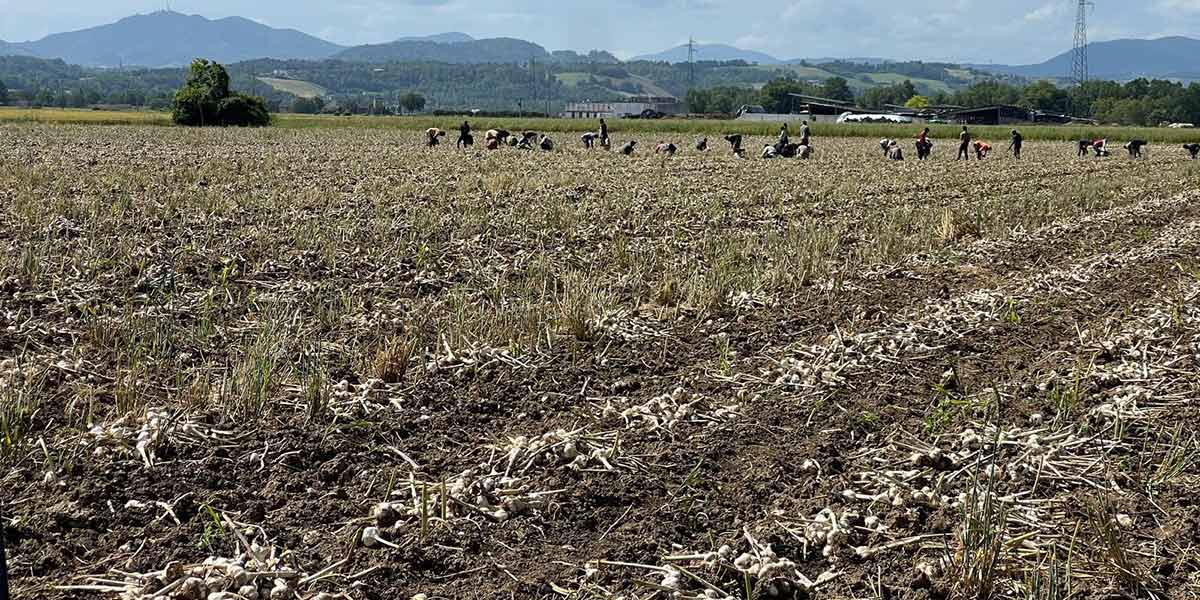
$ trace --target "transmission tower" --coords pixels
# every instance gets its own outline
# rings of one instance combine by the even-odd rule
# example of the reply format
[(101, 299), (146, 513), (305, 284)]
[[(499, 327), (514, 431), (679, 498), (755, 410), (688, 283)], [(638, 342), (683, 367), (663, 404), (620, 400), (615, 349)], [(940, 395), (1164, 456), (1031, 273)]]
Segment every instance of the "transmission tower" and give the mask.
[(689, 41), (687, 46), (688, 50), (689, 78), (689, 91), (695, 87), (695, 55), (696, 51), (694, 38), (689, 37)]
[(1087, 23), (1088, 9), (1095, 5), (1088, 0), (1079, 0), (1076, 21), (1072, 59), (1071, 81), (1075, 86), (1080, 86), (1087, 82), (1089, 78), (1088, 53), (1088, 28)]

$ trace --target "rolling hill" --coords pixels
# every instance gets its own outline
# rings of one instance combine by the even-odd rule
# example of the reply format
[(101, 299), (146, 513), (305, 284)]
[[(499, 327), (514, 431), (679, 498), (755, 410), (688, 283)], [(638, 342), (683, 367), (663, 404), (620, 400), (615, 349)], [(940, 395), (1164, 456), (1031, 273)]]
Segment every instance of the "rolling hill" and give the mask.
[(463, 42), (443, 43), (431, 41), (399, 41), (382, 44), (356, 46), (340, 52), (333, 57), (343, 61), (378, 63), (397, 62), (442, 62), (454, 64), (501, 63), (523, 63), (533, 59), (549, 61), (551, 56), (543, 46), (522, 40), (510, 38), (496, 38)]
[(233, 17), (211, 20), (201, 16), (164, 11), (132, 16), (109, 24), (71, 32), (53, 34), (37, 41), (7, 44), (6, 53), (19, 53), (47, 59), (61, 59), (69, 63), (93, 67), (137, 66), (155, 67), (188, 65), (198, 55), (225, 63), (265, 57), (284, 59), (295, 58), (315, 59), (326, 58), (341, 50), (340, 46), (292, 29), (277, 29), (240, 17)]
[[(1129, 80), (1137, 77), (1200, 80), (1200, 62), (1196, 61), (1200, 53), (1200, 40), (1183, 37), (1167, 37), (1152, 40), (1124, 39), (1088, 44), (1090, 75), (1098, 79)], [(1065, 52), (1040, 64), (1015, 66), (1005, 65), (971, 65), (979, 70), (1033, 78), (1064, 78), (1070, 73), (1072, 62), (1072, 52)]]
[(424, 36), (407, 36), (396, 39), (395, 42), (430, 42), (448, 44), (475, 41), (475, 38), (467, 34), (459, 32), (449, 32)]
[(0, 40), (0, 56), (17, 56), (28, 55), (28, 52), (24, 51), (19, 45), (13, 44)]
[(404, 39), (389, 43), (356, 46), (344, 50), (333, 57), (338, 60), (373, 63), (418, 62), (435, 62), (453, 64), (486, 64), (509, 63), (524, 64), (532, 60), (544, 63), (587, 63), (608, 64), (620, 62), (606, 51), (593, 51), (587, 54), (580, 54), (573, 51), (559, 51), (551, 52), (536, 43), (513, 38), (471, 39), (467, 41), (434, 41), (455, 39), (466, 34), (441, 34), (424, 39)]
[[(737, 48), (733, 46), (721, 44), (697, 44), (695, 48), (696, 52), (696, 60), (707, 61), (724, 61), (743, 60), (747, 62), (768, 65), (782, 64), (783, 61), (764, 53)], [(688, 61), (688, 45), (682, 45), (658, 53), (638, 56), (629, 60), (642, 61), (681, 63)]]

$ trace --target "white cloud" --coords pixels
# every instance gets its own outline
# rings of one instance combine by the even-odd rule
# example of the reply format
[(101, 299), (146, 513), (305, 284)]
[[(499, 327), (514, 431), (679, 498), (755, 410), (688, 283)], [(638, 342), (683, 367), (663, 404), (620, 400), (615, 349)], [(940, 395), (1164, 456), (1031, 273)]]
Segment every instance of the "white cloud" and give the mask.
[(1024, 20), (1028, 22), (1039, 22), (1065, 15), (1067, 7), (1067, 2), (1063, 0), (1049, 2), (1029, 12), (1024, 15)]
[(1154, 4), (1156, 10), (1161, 13), (1167, 14), (1183, 12), (1186, 13), (1200, 13), (1200, 0), (1157, 0)]

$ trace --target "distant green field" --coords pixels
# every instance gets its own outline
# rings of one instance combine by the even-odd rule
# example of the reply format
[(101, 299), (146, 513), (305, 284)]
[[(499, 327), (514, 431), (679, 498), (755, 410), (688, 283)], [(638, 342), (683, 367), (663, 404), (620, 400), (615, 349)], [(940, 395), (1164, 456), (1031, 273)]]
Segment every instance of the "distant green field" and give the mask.
[(953, 87), (945, 82), (936, 80), (910, 77), (904, 75), (893, 73), (872, 73), (864, 75), (879, 85), (892, 85), (910, 81), (921, 90), (926, 90), (931, 93), (950, 93), (954, 91)]
[(559, 82), (568, 87), (577, 87), (582, 82), (587, 80), (591, 75), (590, 73), (582, 72), (566, 72), (556, 74), (555, 77)]
[[(611, 120), (609, 129), (618, 140), (644, 135), (659, 137), (680, 136), (714, 138), (723, 134), (736, 133), (747, 135), (771, 136), (778, 131), (779, 123), (759, 123), (730, 120), (666, 119), (662, 120)], [(63, 109), (31, 109), (0, 107), (0, 123), (32, 122), (95, 125), (171, 125), (170, 114), (163, 112), (137, 111), (124, 112)], [(1140, 138), (1155, 143), (1181, 144), (1200, 141), (1200, 130), (1155, 128), (1055, 126), (1018, 126), (1027, 140), (1070, 141), (1100, 137), (1116, 141)], [(463, 117), (433, 117), (429, 116), (383, 117), (280, 114), (274, 116), (274, 125), (281, 129), (353, 128), (368, 129), (421, 130), (431, 127), (455, 128)], [(572, 134), (595, 129), (596, 121), (560, 119), (479, 118), (470, 120), (477, 131), (493, 128), (503, 128), (513, 131), (534, 130), (552, 133)], [(819, 137), (850, 137), (911, 139), (916, 137), (922, 125), (864, 124), (814, 124), (813, 135)], [(1000, 145), (1007, 140), (1010, 126), (972, 127), (975, 136)], [(957, 125), (935, 125), (930, 127), (935, 138), (955, 140), (960, 129)]]
[(818, 79), (822, 80), (838, 76), (830, 71), (815, 67), (798, 65), (786, 65), (781, 67), (772, 67), (775, 68), (782, 68), (794, 73), (797, 78), (802, 80), (813, 79)]
[(328, 95), (328, 90), (319, 85), (305, 81), (263, 77), (258, 77), (258, 80), (270, 86), (278, 91), (289, 93), (302, 98), (306, 98), (323, 97)]
[(149, 111), (102, 111), (86, 109), (70, 109), (48, 108), (34, 109), (10, 107), (0, 107), (0, 122), (35, 122), (106, 125), (132, 125), (136, 124), (157, 125), (171, 125), (171, 115), (165, 112)]
[(670, 96), (671, 94), (651, 79), (635, 75), (624, 79), (620, 79), (583, 72), (568, 72), (556, 74), (556, 79), (565, 86), (576, 87), (590, 78), (594, 78), (599, 84), (607, 88), (615, 94), (628, 95), (630, 94), (619, 89), (620, 85), (632, 83), (641, 86), (641, 94), (656, 96)]

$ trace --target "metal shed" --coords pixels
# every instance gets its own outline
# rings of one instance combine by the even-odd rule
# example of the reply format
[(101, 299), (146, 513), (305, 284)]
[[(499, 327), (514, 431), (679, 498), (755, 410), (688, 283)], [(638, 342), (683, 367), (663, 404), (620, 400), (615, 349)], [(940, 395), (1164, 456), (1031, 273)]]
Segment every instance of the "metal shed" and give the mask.
[(947, 119), (957, 123), (972, 125), (996, 125), (1013, 124), (1030, 122), (1032, 118), (1031, 111), (1021, 107), (1005, 105), (994, 106), (961, 110), (947, 114)]

